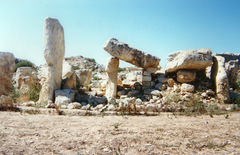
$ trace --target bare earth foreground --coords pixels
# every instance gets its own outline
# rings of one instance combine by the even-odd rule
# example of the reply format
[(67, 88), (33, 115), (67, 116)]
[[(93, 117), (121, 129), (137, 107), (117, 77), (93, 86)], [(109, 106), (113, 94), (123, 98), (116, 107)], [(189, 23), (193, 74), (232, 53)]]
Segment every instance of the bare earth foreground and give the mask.
[(197, 116), (175, 116), (169, 113), (162, 113), (158, 116), (72, 116), (46, 115), (42, 114), (30, 115), (26, 113), (22, 114), (18, 112), (0, 112), (0, 154), (66, 154), (70, 155), (85, 154), (170, 154), (221, 154), (225, 153), (236, 154), (240, 154), (240, 113), (230, 113), (226, 120), (226, 115), (214, 115), (212, 119), (209, 115)]

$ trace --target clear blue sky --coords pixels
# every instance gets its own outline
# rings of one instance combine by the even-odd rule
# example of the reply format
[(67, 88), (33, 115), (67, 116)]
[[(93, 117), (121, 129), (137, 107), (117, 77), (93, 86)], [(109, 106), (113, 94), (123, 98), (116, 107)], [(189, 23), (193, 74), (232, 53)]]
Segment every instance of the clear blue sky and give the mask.
[[(97, 62), (105, 65), (109, 54), (103, 50), (103, 45), (109, 38), (113, 37), (119, 40), (127, 43), (136, 48), (159, 57), (161, 60), (160, 65), (165, 67), (168, 54), (180, 50), (207, 48), (211, 48), (214, 53), (230, 52), (235, 53), (240, 53), (240, 0), (122, 0), (118, 1), (112, 0), (17, 0), (0, 0), (0, 51), (12, 52), (18, 58), (28, 59), (38, 65), (45, 63), (43, 51), (43, 22), (46, 16), (57, 18), (64, 28), (65, 40), (65, 57), (76, 56), (81, 55), (85, 57), (94, 58)], [(129, 66), (129, 64), (121, 61), (120, 64), (121, 67)]]

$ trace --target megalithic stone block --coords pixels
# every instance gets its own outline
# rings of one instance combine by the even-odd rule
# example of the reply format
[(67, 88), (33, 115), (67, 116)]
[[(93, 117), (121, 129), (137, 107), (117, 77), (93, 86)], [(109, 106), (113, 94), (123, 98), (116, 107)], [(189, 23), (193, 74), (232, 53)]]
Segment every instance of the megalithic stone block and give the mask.
[(107, 83), (106, 92), (105, 96), (109, 98), (109, 97), (113, 97), (116, 98), (117, 92), (117, 84), (119, 63), (119, 59), (118, 58), (108, 57), (107, 62), (106, 68), (107, 76)]
[(48, 17), (44, 20), (43, 30), (44, 42), (44, 55), (46, 62), (48, 66), (47, 67), (47, 75), (46, 79), (44, 78), (41, 79), (42, 88), (40, 94), (39, 101), (37, 101), (41, 103), (49, 101), (50, 100), (54, 101), (54, 91), (61, 88), (62, 76), (62, 67), (63, 59), (65, 52), (64, 32), (63, 28), (57, 19)]
[(113, 56), (119, 59), (130, 63), (139, 67), (144, 68), (152, 67), (157, 68), (159, 64), (160, 60), (158, 57), (152, 55), (142, 51), (134, 48), (127, 44), (128, 43), (121, 42), (114, 38), (112, 38), (108, 40), (108, 41), (104, 43), (103, 47), (105, 51), (106, 51)]

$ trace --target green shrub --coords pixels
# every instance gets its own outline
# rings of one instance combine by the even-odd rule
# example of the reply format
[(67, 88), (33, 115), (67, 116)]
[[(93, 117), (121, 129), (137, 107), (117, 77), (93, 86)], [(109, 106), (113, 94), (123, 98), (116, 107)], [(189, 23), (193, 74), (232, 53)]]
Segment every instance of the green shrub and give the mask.
[(19, 67), (31, 67), (33, 71), (36, 71), (37, 73), (37, 70), (31, 62), (27, 61), (22, 61), (18, 62), (15, 66), (15, 73)]
[(125, 70), (124, 68), (120, 68), (119, 66), (118, 71), (119, 72), (121, 72)]
[(39, 100), (40, 90), (40, 86), (37, 84), (31, 83), (31, 85), (30, 90), (28, 94), (29, 96), (29, 100), (36, 102)]
[(92, 63), (96, 64), (96, 63), (95, 59), (89, 58), (85, 58), (86, 60)]
[(72, 69), (74, 70), (78, 70), (81, 69), (77, 66), (72, 66)]

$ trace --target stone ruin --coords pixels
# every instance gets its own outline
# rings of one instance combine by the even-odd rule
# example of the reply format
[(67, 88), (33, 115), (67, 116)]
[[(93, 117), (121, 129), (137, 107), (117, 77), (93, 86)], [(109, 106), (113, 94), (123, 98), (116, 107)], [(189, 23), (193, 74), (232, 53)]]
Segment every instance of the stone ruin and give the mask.
[[(201, 99), (205, 104), (223, 101), (228, 103), (231, 101), (230, 90), (235, 83), (238, 72), (238, 60), (226, 60), (223, 56), (217, 55), (212, 55), (211, 49), (207, 48), (192, 50), (179, 51), (169, 54), (167, 61), (166, 67), (161, 69), (159, 66), (160, 59), (157, 57), (132, 47), (128, 44), (113, 38), (106, 41), (103, 46), (104, 50), (114, 57), (107, 58), (107, 64), (105, 68), (105, 72), (101, 73), (86, 69), (81, 68), (75, 71), (72, 66), (78, 64), (77, 60), (71, 61), (71, 58), (64, 58), (65, 53), (64, 34), (63, 28), (57, 19), (47, 17), (44, 21), (43, 34), (44, 32), (44, 56), (46, 61), (45, 65), (40, 66), (38, 74), (29, 67), (22, 67), (17, 69), (15, 87), (23, 92), (27, 93), (31, 83), (40, 84), (41, 90), (39, 100), (36, 104), (48, 103), (46, 108), (54, 107), (56, 105), (62, 108), (89, 110), (110, 110), (114, 111), (129, 107), (138, 111), (152, 112), (163, 111), (175, 111), (183, 109), (181, 102), (189, 99), (192, 91), (201, 92)], [(13, 74), (15, 66), (14, 56), (10, 53), (6, 52), (0, 52), (0, 68), (1, 72), (0, 77), (0, 95), (9, 90), (11, 86), (11, 78)], [(137, 66), (136, 71), (122, 74), (118, 72), (119, 66), (119, 60), (125, 61)], [(183, 97), (182, 101), (168, 103), (167, 95), (173, 94), (178, 93)]]

